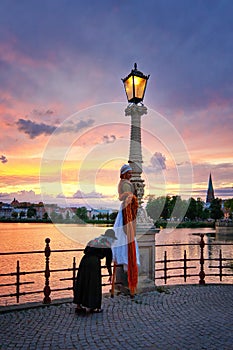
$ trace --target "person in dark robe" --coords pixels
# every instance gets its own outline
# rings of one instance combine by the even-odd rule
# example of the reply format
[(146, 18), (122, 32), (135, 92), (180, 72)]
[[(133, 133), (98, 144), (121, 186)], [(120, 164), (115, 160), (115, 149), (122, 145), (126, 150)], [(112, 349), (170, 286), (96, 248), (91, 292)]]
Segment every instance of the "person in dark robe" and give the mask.
[(101, 259), (106, 258), (106, 265), (109, 275), (109, 281), (111, 284), (112, 274), (112, 270), (111, 266), (112, 262), (112, 251), (111, 247), (113, 243), (116, 239), (115, 233), (113, 229), (107, 229), (104, 234), (90, 241), (87, 245), (84, 251), (84, 255), (81, 260), (78, 270), (77, 277), (74, 290), (74, 296), (73, 303), (77, 304), (75, 311), (76, 313), (95, 312), (102, 312), (101, 305), (102, 300), (101, 271)]

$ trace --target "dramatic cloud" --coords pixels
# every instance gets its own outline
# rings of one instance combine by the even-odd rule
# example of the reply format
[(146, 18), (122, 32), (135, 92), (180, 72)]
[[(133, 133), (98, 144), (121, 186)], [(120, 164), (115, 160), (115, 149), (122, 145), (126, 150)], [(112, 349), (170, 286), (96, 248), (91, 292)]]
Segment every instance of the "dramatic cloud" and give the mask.
[(116, 136), (114, 135), (109, 135), (111, 136), (105, 135), (103, 137), (103, 142), (106, 143), (114, 143), (116, 139)]
[(18, 127), (18, 130), (23, 132), (28, 135), (29, 135), (30, 138), (33, 139), (43, 134), (46, 135), (51, 135), (57, 127), (53, 126), (42, 123), (39, 124), (32, 121), (31, 120), (19, 119), (16, 123)]
[(20, 191), (9, 193), (4, 192), (0, 193), (0, 199), (7, 202), (11, 202), (15, 198), (19, 201), (31, 202), (35, 202), (34, 203), (42, 201), (41, 195), (40, 194), (36, 194), (33, 190), (27, 191), (23, 190), (21, 191)]
[(58, 194), (56, 197), (56, 198), (63, 199), (84, 199), (86, 198), (91, 199), (100, 198), (104, 198), (106, 197), (101, 194), (102, 193), (98, 193), (93, 191), (89, 193), (85, 193), (79, 190), (77, 192), (72, 195), (74, 196), (68, 197), (70, 196), (66, 196), (62, 193)]
[(165, 165), (166, 159), (166, 157), (159, 152), (155, 152), (155, 153), (152, 157), (150, 161), (152, 166), (152, 167), (162, 169), (162, 170), (166, 169), (166, 163)]
[(201, 163), (193, 164), (194, 175), (196, 176), (196, 182), (200, 182), (199, 183), (207, 181), (210, 173), (211, 171), (212, 176), (212, 180), (215, 187), (216, 182), (219, 186), (226, 187), (228, 183), (229, 184), (233, 183), (232, 177), (233, 169), (233, 163), (220, 163), (216, 164), (209, 162), (205, 162)]
[(161, 171), (166, 169), (166, 158), (163, 154), (159, 152), (155, 152), (153, 156), (151, 157), (149, 166), (145, 167), (145, 171), (149, 173), (154, 172), (161, 172)]
[(71, 122), (69, 126), (65, 122), (58, 130), (59, 133), (69, 132), (73, 132), (75, 133), (81, 131), (81, 130), (89, 127), (93, 125), (94, 124), (94, 120), (90, 118), (86, 120), (81, 120), (76, 123)]
[(42, 111), (44, 110), (40, 110), (34, 109), (32, 112), (33, 115), (38, 116), (42, 116), (51, 115), (55, 113), (51, 110), (50, 109), (46, 110)]
[[(70, 142), (72, 146), (64, 166), (68, 168), (66, 182), (72, 183), (79, 164), (73, 164), (70, 160), (84, 158), (88, 160), (86, 170), (98, 163), (110, 160), (109, 167), (114, 167), (112, 160), (128, 157), (128, 133), (130, 118), (122, 118), (127, 103), (121, 78), (128, 75), (136, 61), (141, 72), (150, 75), (143, 103), (148, 107), (148, 115), (142, 118), (142, 124), (154, 137), (155, 144), (151, 143), (143, 163), (144, 173), (166, 179), (167, 184), (179, 181), (172, 175), (187, 168), (183, 157), (178, 157), (177, 164), (173, 165), (167, 151), (177, 141), (163, 129), (163, 119), (156, 120), (151, 116), (149, 110), (153, 110), (162, 115), (181, 136), (193, 167), (194, 176), (193, 187), (202, 190), (205, 186), (211, 171), (215, 188), (230, 188), (232, 181), (232, 137), (233, 85), (232, 72), (233, 50), (232, 40), (233, 24), (232, 18), (233, 1), (221, 0), (166, 0), (146, 1), (142, 4), (140, 0), (130, 1), (103, 0), (98, 2), (64, 1), (0, 1), (1, 24), (0, 37), (0, 106), (1, 152), (7, 155), (8, 163), (5, 155), (1, 157), (3, 171), (0, 180), (2, 192), (31, 188), (38, 194), (38, 172), (46, 139), (52, 136), (50, 145), (58, 148), (58, 152), (52, 152), (57, 159)], [(112, 113), (103, 114), (100, 109), (95, 113), (89, 112), (88, 108), (112, 102), (112, 106), (123, 100), (126, 105), (119, 111), (117, 119)], [(102, 183), (108, 187), (113, 181), (112, 177), (98, 172)], [(113, 125), (119, 118), (125, 126)], [(164, 147), (157, 147), (157, 139), (162, 141)], [(146, 144), (148, 140), (142, 137), (142, 145)], [(101, 186), (97, 191), (107, 193)], [(96, 40), (97, 27), (100, 40)], [(94, 178), (88, 173), (85, 178)], [(104, 148), (104, 152), (97, 153)]]
[[(214, 192), (215, 198), (220, 198), (224, 200), (224, 199), (233, 198), (233, 189), (232, 187), (220, 188), (214, 186)], [(203, 198), (203, 200), (205, 200), (207, 193), (207, 186), (206, 189), (200, 190), (200, 189), (192, 191), (194, 197), (199, 197), (199, 196)]]
[(0, 201), (5, 201), (9, 202), (11, 199), (12, 194), (4, 193), (0, 193)]
[(233, 198), (233, 187), (227, 187), (225, 188), (217, 188), (214, 190), (215, 196), (216, 197), (225, 199), (226, 198)]
[(59, 133), (65, 133), (72, 132), (74, 133), (79, 131), (87, 127), (92, 125), (95, 121), (91, 119), (86, 120), (86, 121), (82, 120), (77, 122), (76, 124), (72, 123), (68, 126), (65, 123), (63, 126), (59, 127), (42, 123), (37, 123), (33, 121), (29, 120), (27, 120), (20, 118), (16, 123), (17, 126), (19, 131), (23, 132), (28, 135), (32, 139), (33, 139), (41, 135), (50, 135), (57, 129), (58, 134)]
[(8, 161), (6, 157), (7, 156), (1, 155), (0, 158), (0, 160), (3, 164), (8, 162)]
[(104, 196), (100, 193), (95, 192), (93, 191), (89, 193), (85, 193), (79, 190), (73, 195), (72, 199), (73, 198), (78, 198), (76, 199), (87, 198), (104, 198)]

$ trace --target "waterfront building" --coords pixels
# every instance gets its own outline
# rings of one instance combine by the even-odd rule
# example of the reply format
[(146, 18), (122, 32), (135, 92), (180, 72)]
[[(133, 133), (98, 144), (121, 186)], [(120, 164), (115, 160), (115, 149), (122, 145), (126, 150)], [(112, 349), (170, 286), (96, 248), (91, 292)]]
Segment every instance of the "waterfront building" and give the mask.
[(11, 204), (0, 202), (0, 218), (10, 218), (14, 209), (11, 205)]

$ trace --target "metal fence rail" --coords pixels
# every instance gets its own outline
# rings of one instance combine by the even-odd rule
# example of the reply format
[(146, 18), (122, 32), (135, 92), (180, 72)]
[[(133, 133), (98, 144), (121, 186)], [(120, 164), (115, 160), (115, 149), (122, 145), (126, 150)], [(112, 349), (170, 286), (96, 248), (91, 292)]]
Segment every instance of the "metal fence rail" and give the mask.
[[(43, 304), (51, 304), (51, 292), (56, 292), (59, 292), (67, 290), (73, 290), (74, 288), (76, 276), (78, 269), (76, 265), (76, 259), (77, 258), (73, 257), (73, 263), (72, 267), (68, 268), (50, 269), (50, 257), (51, 253), (77, 252), (83, 252), (83, 249), (77, 249), (51, 250), (50, 245), (50, 239), (46, 237), (45, 241), (46, 245), (44, 251), (15, 252), (10, 252), (0, 253), (0, 255), (16, 255), (29, 254), (27, 255), (36, 254), (44, 254), (45, 258), (45, 270), (29, 271), (20, 271), (20, 263), (17, 259), (16, 267), (16, 271), (8, 273), (1, 273), (0, 277), (9, 277), (15, 276), (15, 282), (13, 283), (0, 284), (0, 288), (3, 287), (8, 287), (15, 286), (15, 293), (0, 294), (0, 298), (4, 298), (15, 297), (18, 304), (21, 297), (26, 295), (43, 293)], [(34, 281), (22, 282), (21, 276), (32, 275), (36, 274), (44, 274), (44, 284), (43, 289), (38, 290), (24, 291), (21, 290), (21, 286), (28, 284), (34, 284)], [(72, 285), (68, 287), (62, 288), (53, 288), (51, 291), (50, 282), (50, 277), (52, 273), (63, 272), (67, 272), (72, 272), (72, 277), (68, 278), (60, 278), (60, 281), (64, 281), (68, 280), (72, 281)], [(110, 285), (110, 283), (102, 283), (102, 286)], [(102, 277), (106, 277), (108, 275), (102, 274)], [(106, 266), (101, 266), (102, 269), (106, 268)]]
[[(15, 276), (15, 283), (10, 283), (0, 284), (0, 291), (2, 287), (15, 287), (15, 293), (0, 294), (0, 298), (4, 298), (15, 297), (18, 304), (21, 296), (43, 293), (43, 304), (51, 304), (51, 292), (70, 291), (74, 289), (76, 275), (78, 270), (75, 257), (73, 257), (73, 263), (71, 267), (65, 268), (51, 269), (50, 264), (50, 255), (55, 253), (76, 252), (83, 252), (83, 249), (75, 249), (51, 250), (50, 245), (50, 239), (46, 238), (45, 243), (46, 243), (44, 251), (12, 252), (0, 253), (0, 255), (19, 255), (26, 254), (30, 255), (35, 254), (43, 254), (45, 261), (45, 269), (41, 269), (36, 271), (21, 271), (19, 259), (16, 263), (16, 271), (8, 273), (1, 273), (0, 277), (4, 277)], [(156, 245), (154, 249), (178, 246), (199, 246), (200, 249), (199, 258), (188, 258), (186, 250), (185, 248), (183, 252), (183, 256), (177, 259), (168, 259), (167, 252), (165, 249), (163, 259), (155, 261), (155, 281), (160, 280), (167, 285), (167, 281), (173, 279), (182, 278), (185, 284), (190, 277), (198, 277), (195, 283), (206, 284), (206, 276), (211, 276), (218, 277), (221, 283), (223, 276), (233, 276), (233, 273), (225, 272), (225, 269), (229, 269), (229, 266), (233, 265), (232, 260), (224, 257), (221, 249), (220, 248), (218, 258), (204, 258), (204, 247), (210, 245), (220, 245), (216, 243), (206, 244), (204, 241), (204, 235), (200, 234), (200, 242), (195, 244), (164, 244)], [(39, 274), (44, 276), (44, 284), (40, 290), (32, 290), (28, 291), (22, 290), (22, 285), (34, 284), (34, 281), (22, 281), (21, 276), (34, 275)], [(50, 283), (50, 278), (51, 274), (66, 271), (71, 273), (71, 277), (64, 277), (60, 278), (60, 281), (71, 281), (71, 285), (67, 287), (51, 288)], [(217, 271), (213, 273), (208, 273), (208, 267)], [(231, 243), (221, 243), (221, 245), (228, 245), (233, 246)], [(102, 286), (110, 285), (110, 283), (103, 283), (102, 279)], [(216, 263), (216, 265), (206, 265), (212, 262)], [(106, 277), (108, 274), (102, 274), (102, 277)], [(102, 270), (106, 268), (106, 266), (102, 266)], [(171, 274), (173, 270), (177, 274)]]
[[(185, 249), (184, 251), (183, 258), (177, 259), (168, 259), (166, 249), (164, 252), (164, 256), (162, 260), (155, 261), (155, 276), (155, 280), (163, 280), (166, 285), (168, 280), (168, 279), (183, 278), (184, 283), (187, 283), (187, 278), (194, 277), (199, 277), (198, 284), (206, 284), (205, 278), (210, 276), (219, 277), (219, 281), (222, 282), (222, 277), (227, 276), (233, 277), (233, 273), (227, 273), (222, 271), (225, 269), (229, 269), (232, 263), (232, 272), (233, 268), (232, 259), (228, 258), (223, 258), (222, 249), (219, 250), (219, 256), (216, 258), (204, 258), (204, 250), (205, 246), (218, 246), (218, 243), (214, 243), (208, 244), (204, 242), (204, 234), (200, 234), (200, 243), (188, 244), (184, 244), (180, 243), (176, 244), (164, 244), (156, 245), (156, 248), (161, 247), (165, 248), (171, 246), (200, 246), (200, 253), (199, 258), (187, 258), (187, 253)], [(216, 273), (210, 273), (206, 272), (206, 263), (214, 261), (219, 264), (214, 266), (208, 264), (208, 268), (215, 269), (217, 270)], [(168, 273), (173, 270), (182, 271), (182, 273), (176, 275)], [(199, 269), (198, 273), (189, 273), (187, 272), (192, 269)], [(233, 246), (233, 243), (221, 243), (221, 245)], [(195, 266), (190, 266), (187, 264), (191, 262), (196, 262)], [(163, 275), (157, 276), (157, 272), (163, 272)], [(227, 262), (229, 264), (224, 266), (223, 262)], [(174, 266), (174, 263), (181, 263), (178, 265)], [(156, 268), (157, 266), (162, 266), (158, 268)]]

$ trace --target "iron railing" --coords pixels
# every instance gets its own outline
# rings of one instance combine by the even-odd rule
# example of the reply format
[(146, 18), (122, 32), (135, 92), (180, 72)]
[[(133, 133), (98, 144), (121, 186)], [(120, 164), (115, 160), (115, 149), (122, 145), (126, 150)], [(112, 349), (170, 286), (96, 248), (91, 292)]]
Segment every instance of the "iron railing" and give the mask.
[[(15, 287), (15, 293), (0, 294), (0, 298), (6, 298), (15, 297), (18, 304), (21, 296), (43, 293), (43, 304), (51, 304), (51, 293), (56, 292), (69, 291), (73, 291), (75, 283), (75, 280), (78, 269), (76, 265), (76, 259), (74, 256), (72, 267), (68, 268), (51, 269), (50, 264), (50, 255), (55, 253), (78, 252), (83, 252), (83, 249), (50, 250), (50, 239), (47, 237), (45, 241), (46, 245), (44, 251), (12, 252), (0, 253), (0, 257), (2, 255), (43, 254), (45, 258), (45, 269), (34, 271), (21, 271), (19, 259), (16, 263), (16, 271), (8, 273), (0, 273), (0, 277), (15, 277), (15, 283), (10, 283), (0, 284), (0, 287)], [(217, 243), (208, 244), (204, 242), (204, 235), (200, 234), (200, 242), (195, 244), (156, 244), (155, 248), (161, 248), (183, 246), (200, 246), (199, 257), (197, 258), (188, 258), (186, 250), (183, 253), (183, 257), (176, 259), (169, 259), (165, 249), (163, 259), (155, 261), (155, 281), (160, 280), (167, 285), (167, 281), (173, 279), (182, 278), (185, 284), (190, 277), (199, 277), (194, 283), (205, 284), (207, 276), (211, 276), (218, 277), (221, 283), (223, 276), (233, 276), (233, 273), (224, 272), (232, 263), (232, 259), (224, 258), (222, 251), (220, 248), (218, 257), (214, 258), (204, 258), (204, 247), (210, 245), (220, 245)], [(34, 281), (22, 281), (22, 276), (31, 275), (34, 274), (40, 274), (44, 275), (44, 284), (43, 289), (26, 291), (20, 287), (27, 284), (34, 284)], [(72, 277), (60, 278), (60, 281), (71, 281), (71, 285), (67, 287), (51, 288), (50, 283), (50, 278), (51, 274), (57, 272), (70, 272)], [(207, 262), (212, 262), (213, 260), (218, 265), (211, 266), (207, 266)], [(209, 268), (214, 269), (217, 273), (208, 273)], [(233, 244), (221, 242), (221, 245), (226, 245), (233, 246)], [(110, 283), (104, 283), (102, 278), (102, 286), (110, 285)], [(174, 271), (179, 271), (180, 273), (174, 275)], [(102, 277), (106, 277), (108, 274), (102, 274)], [(106, 266), (102, 266), (102, 270), (106, 268)], [(194, 273), (190, 272), (195, 269)]]
[[(221, 283), (224, 277), (233, 277), (233, 258), (224, 258), (223, 256), (222, 249), (219, 249), (218, 257), (212, 258), (204, 258), (204, 250), (205, 246), (219, 246), (219, 243), (204, 243), (204, 234), (200, 234), (200, 238), (201, 238), (199, 243), (186, 244), (182, 243), (172, 244), (160, 244), (156, 245), (156, 248), (161, 247), (165, 248), (169, 247), (180, 246), (186, 247), (187, 246), (200, 246), (200, 252), (198, 258), (187, 258), (186, 248), (183, 253), (183, 257), (178, 259), (168, 259), (167, 250), (164, 251), (163, 259), (155, 261), (155, 280), (162, 280), (166, 285), (168, 280), (180, 278), (186, 283), (188, 278), (194, 277), (198, 277), (199, 279), (198, 283), (202, 285), (206, 283), (206, 277), (218, 277)], [(232, 243), (221, 242), (221, 246), (229, 246), (233, 247)], [(215, 262), (219, 265), (210, 265), (206, 266), (208, 262), (211, 264), (211, 262)], [(227, 269), (231, 269), (232, 270), (231, 274), (223, 271)], [(180, 271), (180, 273), (175, 275), (170, 271)], [(194, 269), (198, 272), (194, 273), (190, 273), (188, 272), (193, 269)], [(188, 264), (196, 262), (195, 266), (191, 266)], [(217, 272), (209, 272), (211, 268)]]
[[(45, 270), (27, 271), (21, 271), (19, 259), (16, 263), (16, 271), (8, 273), (0, 273), (0, 277), (9, 277), (15, 276), (15, 283), (10, 283), (0, 284), (0, 288), (3, 287), (15, 287), (15, 293), (0, 294), (0, 298), (4, 298), (15, 297), (18, 304), (19, 302), (20, 296), (23, 296), (31, 294), (39, 294), (43, 293), (44, 296), (42, 302), (45, 304), (51, 304), (51, 292), (72, 291), (74, 290), (76, 276), (78, 269), (76, 265), (76, 259), (77, 258), (73, 257), (73, 263), (72, 267), (68, 268), (50, 269), (50, 257), (51, 253), (79, 252), (83, 252), (83, 249), (71, 249), (51, 250), (50, 245), (50, 239), (46, 237), (45, 241), (46, 245), (44, 251), (15, 252), (10, 252), (0, 253), (0, 256), (24, 255), (39, 254), (44, 254), (45, 258)], [(34, 284), (34, 281), (22, 282), (21, 276), (32, 275), (36, 274), (44, 274), (44, 284), (43, 289), (38, 290), (24, 291), (21, 290), (21, 286), (28, 284)], [(50, 278), (51, 274), (57, 272), (71, 272), (73, 277), (64, 278), (60, 278), (60, 281), (72, 281), (72, 286), (61, 288), (51, 288), (50, 283)], [(110, 283), (105, 283), (104, 284), (102, 280), (102, 286), (110, 285)], [(101, 266), (101, 269), (105, 269), (107, 266)], [(102, 274), (102, 278), (107, 276), (107, 274)]]

